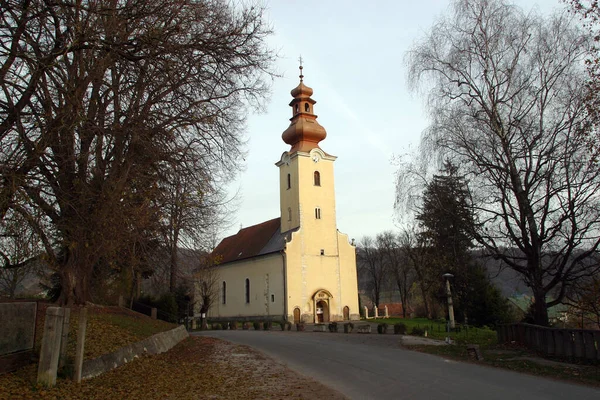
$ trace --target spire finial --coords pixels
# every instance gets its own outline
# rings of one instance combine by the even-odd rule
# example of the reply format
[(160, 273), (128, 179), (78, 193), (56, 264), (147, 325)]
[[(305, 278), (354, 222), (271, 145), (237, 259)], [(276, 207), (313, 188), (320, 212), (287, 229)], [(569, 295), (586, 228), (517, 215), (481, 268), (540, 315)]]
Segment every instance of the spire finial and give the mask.
[(303, 70), (303, 64), (302, 66), (303, 60), (301, 54), (298, 60), (299, 62), (299, 67), (300, 73), (299, 78), (300, 76), (300, 82), (303, 82), (303, 77), (304, 77), (302, 72)]

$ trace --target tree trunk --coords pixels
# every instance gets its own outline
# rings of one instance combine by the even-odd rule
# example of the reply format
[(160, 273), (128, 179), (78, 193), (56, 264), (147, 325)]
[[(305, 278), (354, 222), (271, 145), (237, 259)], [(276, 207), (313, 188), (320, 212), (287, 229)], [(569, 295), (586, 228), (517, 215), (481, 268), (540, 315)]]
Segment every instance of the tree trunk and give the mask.
[(169, 289), (171, 293), (174, 293), (176, 289), (176, 284), (178, 268), (178, 256), (177, 252), (178, 248), (177, 244), (178, 242), (178, 230), (174, 233), (171, 246), (170, 263), (170, 276)]
[(419, 284), (422, 293), (423, 301), (427, 318), (430, 319), (431, 319), (431, 312), (429, 308), (428, 300), (427, 296), (427, 292), (425, 288), (424, 284), (422, 280), (420, 280), (420, 286)]
[(545, 293), (542, 291), (534, 291), (534, 299), (533, 310), (534, 324), (544, 326), (549, 326), (548, 310), (545, 299)]

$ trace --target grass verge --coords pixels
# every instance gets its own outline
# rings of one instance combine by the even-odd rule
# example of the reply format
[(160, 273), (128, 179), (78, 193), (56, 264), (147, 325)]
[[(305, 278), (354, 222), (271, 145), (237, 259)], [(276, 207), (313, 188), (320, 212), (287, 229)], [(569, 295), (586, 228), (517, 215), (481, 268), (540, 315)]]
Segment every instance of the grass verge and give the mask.
[[(387, 323), (391, 327), (397, 323), (402, 323), (406, 325), (408, 335), (412, 332), (413, 328), (418, 328), (427, 331), (427, 337), (434, 339), (443, 340), (447, 337), (446, 326), (446, 322), (437, 320), (429, 320), (425, 318), (415, 318), (411, 319), (395, 318), (388, 318), (386, 319), (378, 319), (368, 320), (368, 322), (383, 323)], [(497, 343), (497, 335), (495, 331), (485, 327), (481, 328), (463, 325), (456, 325), (460, 329), (450, 333), (450, 337), (458, 344), (478, 344), (483, 347), (492, 346)]]
[(600, 386), (600, 365), (575, 364), (567, 363), (562, 360), (553, 360), (542, 358), (528, 349), (495, 345), (481, 348), (484, 361), (474, 361), (468, 353), (465, 345), (441, 346), (432, 346), (418, 345), (416, 346), (405, 346), (409, 349), (436, 355), (460, 361), (475, 362), (479, 364), (502, 368), (522, 373), (596, 386)]

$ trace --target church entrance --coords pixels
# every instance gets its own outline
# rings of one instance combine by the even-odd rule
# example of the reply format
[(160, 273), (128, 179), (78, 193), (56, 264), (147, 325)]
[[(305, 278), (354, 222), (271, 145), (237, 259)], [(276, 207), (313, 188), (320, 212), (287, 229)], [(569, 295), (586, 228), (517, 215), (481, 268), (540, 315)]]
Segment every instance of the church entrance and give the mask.
[(343, 319), (346, 321), (350, 319), (349, 314), (349, 307), (347, 306), (346, 305), (343, 309)]
[(317, 321), (318, 323), (329, 322), (329, 309), (328, 305), (326, 301), (318, 301), (317, 304), (316, 315), (317, 313)]
[(321, 323), (330, 322), (330, 307), (329, 309), (331, 294), (326, 290), (322, 289), (322, 290), (317, 291), (313, 297), (315, 314), (314, 315), (314, 319), (315, 323)]
[(296, 307), (293, 312), (294, 322), (295, 324), (299, 324), (300, 323), (300, 319), (301, 313), (299, 308), (297, 307)]

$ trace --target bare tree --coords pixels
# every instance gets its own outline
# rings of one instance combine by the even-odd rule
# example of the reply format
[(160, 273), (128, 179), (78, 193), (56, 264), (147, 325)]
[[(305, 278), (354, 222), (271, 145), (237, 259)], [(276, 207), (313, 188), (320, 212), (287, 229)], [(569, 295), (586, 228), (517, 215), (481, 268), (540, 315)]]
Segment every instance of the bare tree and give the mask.
[(589, 79), (586, 83), (585, 101), (586, 101), (588, 115), (587, 120), (592, 124), (593, 129), (589, 130), (589, 148), (593, 153), (595, 162), (598, 162), (600, 155), (600, 46), (600, 37), (599, 33), (600, 25), (600, 5), (597, 0), (561, 0), (570, 6), (571, 11), (575, 13), (581, 20), (585, 29), (589, 32), (595, 43), (590, 47), (588, 56), (585, 61)]
[(400, 238), (389, 230), (376, 236), (377, 249), (381, 252), (382, 259), (384, 263), (386, 272), (391, 275), (400, 295), (402, 306), (403, 317), (406, 318), (406, 313), (409, 306), (411, 291), (415, 275), (411, 260), (408, 258), (407, 253), (400, 245)]
[(43, 244), (49, 263), (61, 276), (61, 303), (84, 302), (90, 298), (95, 268), (100, 264), (112, 269), (124, 260), (135, 264), (144, 260), (139, 254), (152, 246), (160, 236), (163, 215), (161, 185), (184, 154), (205, 160), (205, 177), (217, 168), (238, 169), (244, 123), (249, 109), (260, 104), (268, 90), (267, 78), (273, 55), (264, 42), (270, 32), (264, 21), (262, 8), (243, 5), (236, 6), (217, 0), (104, 0), (84, 2), (30, 0), (24, 1), (2, 1), (3, 14), (0, 18), (0, 141), (0, 166), (3, 182), (0, 195), (0, 217), (10, 209), (25, 219)]
[(217, 162), (210, 161), (212, 157), (193, 155), (193, 159), (180, 162), (172, 166), (172, 171), (162, 186), (163, 190), (162, 205), (163, 223), (162, 234), (164, 243), (169, 259), (169, 291), (174, 292), (179, 280), (183, 275), (179, 263), (179, 249), (194, 250), (206, 247), (211, 241), (215, 228), (222, 231), (230, 225), (230, 218), (227, 212), (234, 199), (227, 198), (226, 194), (223, 189), (225, 180), (231, 177), (233, 170), (214, 169)]
[(201, 258), (193, 279), (194, 293), (195, 297), (194, 298), (195, 304), (201, 315), (201, 325), (202, 329), (206, 329), (207, 325), (205, 316), (218, 299), (220, 292), (218, 266), (220, 260), (214, 258), (212, 254), (208, 254)]
[(580, 316), (581, 320), (581, 328), (584, 329), (586, 323), (594, 325), (596, 329), (600, 329), (600, 277), (598, 274), (579, 281), (574, 284), (566, 295), (566, 299), (565, 303), (569, 305), (574, 312), (576, 318)]
[[(600, 180), (598, 167), (591, 163), (586, 140), (586, 108), (582, 97), (585, 74), (583, 63), (590, 39), (582, 34), (564, 14), (544, 18), (534, 13), (527, 14), (501, 0), (455, 0), (451, 14), (437, 22), (430, 32), (407, 53), (410, 81), (426, 89), (431, 121), (430, 127), (423, 133), (421, 151), (438, 160), (448, 159), (464, 171), (474, 190), (473, 207), (479, 223), (475, 239), (491, 253), (520, 274), (535, 296), (534, 318), (537, 324), (548, 325), (547, 307), (560, 303), (572, 283), (595, 272), (599, 264), (584, 262), (598, 250), (600, 221)], [(507, 247), (517, 247), (514, 257), (502, 249)]]
[(425, 240), (416, 230), (414, 226), (403, 230), (399, 237), (399, 243), (404, 254), (410, 263), (409, 268), (413, 270), (415, 275), (415, 280), (422, 296), (425, 315), (429, 318), (433, 318), (432, 301), (432, 291), (439, 282), (440, 278), (436, 272), (432, 267), (429, 258), (429, 250)]
[(376, 306), (379, 305), (382, 292), (389, 278), (383, 254), (377, 246), (377, 242), (372, 237), (366, 236), (358, 242), (357, 250), (358, 272), (362, 274), (366, 277), (367, 285), (367, 289), (369, 292), (369, 296)]
[(40, 251), (39, 244), (36, 237), (26, 223), (16, 215), (9, 211), (6, 215), (0, 227), (0, 296), (5, 296), (11, 298), (15, 298), (17, 290), (22, 283), (29, 277), (35, 276), (40, 264)]

